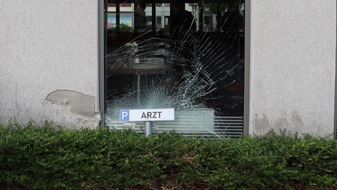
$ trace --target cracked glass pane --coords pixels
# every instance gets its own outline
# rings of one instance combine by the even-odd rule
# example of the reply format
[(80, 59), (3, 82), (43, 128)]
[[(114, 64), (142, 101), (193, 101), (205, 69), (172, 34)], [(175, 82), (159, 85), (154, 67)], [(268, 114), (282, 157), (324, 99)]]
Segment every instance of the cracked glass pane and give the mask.
[(119, 121), (119, 109), (169, 108), (174, 108), (176, 113), (176, 121), (164, 122), (156, 122), (154, 126), (155, 132), (163, 132), (173, 130), (189, 135), (197, 134), (238, 137), (242, 135), (243, 127), (244, 47), (244, 0), (184, 2), (176, 0), (170, 1), (148, 1), (136, 0), (122, 3), (106, 2), (107, 29), (106, 78), (107, 83), (106, 94), (106, 125), (115, 128), (130, 128), (141, 131), (144, 124), (135, 122), (125, 123)]

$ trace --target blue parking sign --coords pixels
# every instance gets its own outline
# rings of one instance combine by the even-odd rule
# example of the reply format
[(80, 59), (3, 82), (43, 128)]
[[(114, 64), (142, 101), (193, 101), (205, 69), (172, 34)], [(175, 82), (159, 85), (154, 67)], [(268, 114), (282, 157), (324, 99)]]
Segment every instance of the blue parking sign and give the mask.
[(129, 110), (120, 110), (120, 121), (129, 121)]

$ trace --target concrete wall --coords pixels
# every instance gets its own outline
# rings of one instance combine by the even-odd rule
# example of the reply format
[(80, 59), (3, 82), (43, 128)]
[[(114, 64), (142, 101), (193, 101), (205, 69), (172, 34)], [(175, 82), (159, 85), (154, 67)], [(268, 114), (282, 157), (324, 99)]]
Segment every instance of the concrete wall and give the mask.
[(56, 124), (60, 124), (78, 128), (83, 127), (96, 128), (100, 117), (98, 106), (98, 9), (98, 0), (21, 0), (17, 1), (7, 0), (0, 0), (0, 33), (0, 123), (5, 123), (11, 118), (15, 117), (21, 123), (25, 123), (32, 119), (38, 123), (44, 120), (52, 121)]
[(248, 58), (250, 64), (248, 73), (249, 89), (248, 116), (249, 134), (264, 134), (272, 128), (279, 129), (287, 128), (288, 131), (303, 133), (309, 133), (323, 136), (332, 134), (334, 130), (334, 113), (336, 50), (336, 0), (259, 0), (250, 2), (250, 54)]

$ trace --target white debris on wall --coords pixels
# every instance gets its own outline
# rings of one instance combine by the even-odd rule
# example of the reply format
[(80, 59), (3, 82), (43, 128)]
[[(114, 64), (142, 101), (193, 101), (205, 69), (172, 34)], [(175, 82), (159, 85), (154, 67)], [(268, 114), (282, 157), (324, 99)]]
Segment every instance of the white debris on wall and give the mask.
[(55, 113), (56, 117), (60, 117), (63, 118), (68, 117), (75, 119), (78, 125), (79, 123), (81, 127), (97, 128), (102, 116), (99, 112), (95, 112), (95, 97), (84, 94), (76, 91), (66, 90), (56, 90), (47, 95), (44, 106), (48, 106), (48, 104), (55, 104), (48, 107), (53, 107), (54, 110), (63, 109), (63, 111)]

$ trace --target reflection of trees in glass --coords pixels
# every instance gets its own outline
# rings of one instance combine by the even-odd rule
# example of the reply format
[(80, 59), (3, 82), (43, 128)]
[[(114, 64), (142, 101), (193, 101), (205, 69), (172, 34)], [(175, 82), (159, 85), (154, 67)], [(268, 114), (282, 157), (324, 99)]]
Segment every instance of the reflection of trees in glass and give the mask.
[(228, 9), (228, 5), (227, 4), (213, 3), (208, 3), (204, 4), (206, 14), (207, 13), (217, 14), (219, 12), (217, 11), (224, 12)]
[(123, 32), (132, 32), (132, 27), (125, 23), (121, 23), (120, 26), (120, 31)]
[(232, 4), (233, 7), (237, 7), (240, 3), (244, 3), (244, 1), (238, 0), (230, 0), (230, 2), (228, 3), (206, 3), (203, 5), (206, 13), (217, 14), (219, 12), (227, 12), (227, 11), (232, 8), (228, 6), (230, 5), (228, 4)]
[[(125, 23), (121, 23), (120, 26), (120, 32), (132, 32), (133, 28), (127, 24)], [(117, 30), (115, 26), (112, 27), (108, 29), (107, 28), (108, 35), (109, 33), (113, 34), (116, 34), (117, 32)]]

